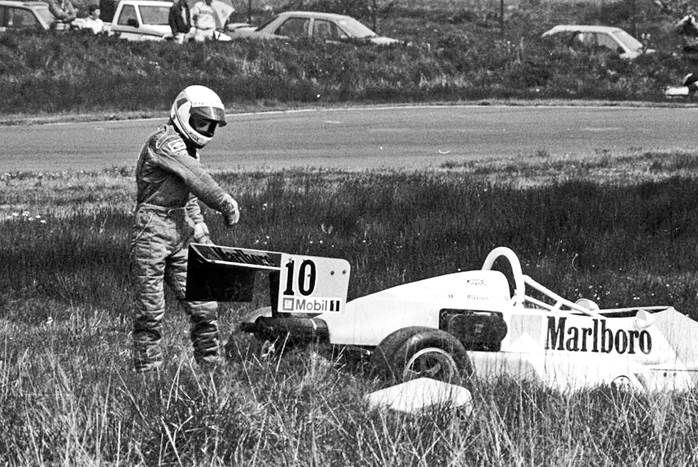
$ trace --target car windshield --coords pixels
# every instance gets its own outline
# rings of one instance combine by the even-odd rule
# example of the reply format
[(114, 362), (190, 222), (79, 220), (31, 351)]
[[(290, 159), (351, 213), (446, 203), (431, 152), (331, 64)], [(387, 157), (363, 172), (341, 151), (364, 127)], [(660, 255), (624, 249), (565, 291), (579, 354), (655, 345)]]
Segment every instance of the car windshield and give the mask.
[(626, 46), (630, 50), (640, 50), (643, 48), (643, 44), (625, 31), (621, 30), (622, 31), (615, 31), (612, 33), (616, 39)]
[(147, 6), (141, 5), (139, 8), (143, 24), (154, 25), (168, 25), (169, 6)]
[(355, 38), (361, 38), (374, 37), (378, 35), (367, 27), (358, 21), (352, 18), (341, 18), (337, 23), (340, 28), (350, 37)]
[(54, 15), (50, 12), (47, 6), (45, 7), (39, 7), (35, 9), (36, 14), (48, 25), (49, 25), (56, 21), (56, 19)]
[(270, 19), (264, 22), (259, 26), (256, 29), (256, 31), (260, 31), (272, 22), (276, 20), (278, 17), (278, 15), (271, 17)]

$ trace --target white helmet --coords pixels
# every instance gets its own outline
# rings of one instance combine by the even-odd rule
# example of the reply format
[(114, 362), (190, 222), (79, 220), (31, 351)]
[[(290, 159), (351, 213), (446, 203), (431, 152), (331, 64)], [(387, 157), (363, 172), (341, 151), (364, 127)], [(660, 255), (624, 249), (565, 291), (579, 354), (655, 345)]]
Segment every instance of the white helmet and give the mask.
[[(192, 85), (180, 92), (172, 105), (170, 117), (174, 125), (181, 133), (186, 138), (196, 147), (202, 148), (212, 139), (216, 126), (226, 126), (224, 105), (218, 95), (206, 86)], [(191, 124), (194, 118), (194, 125)]]

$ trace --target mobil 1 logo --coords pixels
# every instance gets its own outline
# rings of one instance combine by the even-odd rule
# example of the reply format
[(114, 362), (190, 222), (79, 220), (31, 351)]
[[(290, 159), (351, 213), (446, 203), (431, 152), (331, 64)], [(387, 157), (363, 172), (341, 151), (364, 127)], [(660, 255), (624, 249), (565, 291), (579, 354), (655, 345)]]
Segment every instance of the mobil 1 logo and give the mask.
[(281, 258), (279, 289), (277, 307), (280, 312), (293, 313), (327, 313), (342, 312), (346, 303), (350, 270), (350, 264), (344, 259), (284, 254)]

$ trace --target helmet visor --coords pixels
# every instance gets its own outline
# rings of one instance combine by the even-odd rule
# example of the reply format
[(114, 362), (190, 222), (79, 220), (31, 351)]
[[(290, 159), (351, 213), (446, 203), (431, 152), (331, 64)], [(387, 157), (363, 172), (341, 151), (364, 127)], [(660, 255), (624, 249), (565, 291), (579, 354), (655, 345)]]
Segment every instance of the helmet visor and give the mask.
[(192, 107), (190, 112), (192, 116), (196, 116), (208, 120), (215, 122), (220, 126), (226, 126), (225, 112), (222, 108), (214, 107)]
[(193, 130), (202, 135), (210, 138), (214, 136), (215, 130), (218, 125), (218, 122), (202, 116), (196, 115), (192, 115), (190, 118), (189, 124)]

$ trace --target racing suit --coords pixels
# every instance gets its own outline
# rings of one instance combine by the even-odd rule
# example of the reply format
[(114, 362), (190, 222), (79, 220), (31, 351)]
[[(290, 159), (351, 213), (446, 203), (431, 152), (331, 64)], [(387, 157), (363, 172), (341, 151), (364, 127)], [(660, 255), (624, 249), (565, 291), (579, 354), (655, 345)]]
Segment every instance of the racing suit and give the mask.
[(193, 343), (195, 360), (201, 364), (217, 362), (219, 344), (216, 302), (186, 302), (185, 296), (188, 244), (193, 241), (209, 242), (208, 231), (196, 198), (227, 216), (237, 215), (237, 204), (200, 165), (198, 150), (186, 142), (170, 122), (150, 136), (142, 148), (136, 168), (137, 204), (131, 236), (131, 248), (130, 252), (131, 270), (135, 284), (137, 302), (133, 320), (134, 366), (140, 372), (157, 368), (162, 364), (161, 337), (161, 326), (165, 305), (163, 281), (166, 281), (184, 307), (191, 320), (190, 337)]

